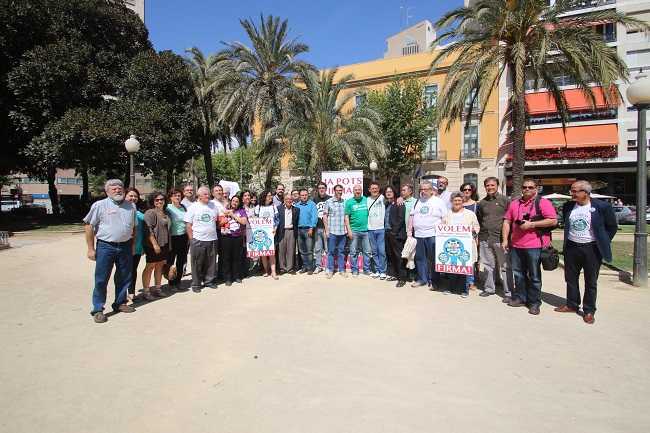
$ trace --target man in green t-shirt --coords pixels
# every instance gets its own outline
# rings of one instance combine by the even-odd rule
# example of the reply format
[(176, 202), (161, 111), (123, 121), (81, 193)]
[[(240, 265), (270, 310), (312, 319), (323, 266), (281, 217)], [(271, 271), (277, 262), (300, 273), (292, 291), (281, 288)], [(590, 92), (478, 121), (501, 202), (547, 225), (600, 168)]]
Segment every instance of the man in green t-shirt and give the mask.
[(362, 185), (355, 185), (353, 188), (353, 197), (345, 201), (345, 223), (348, 236), (350, 240), (350, 256), (352, 275), (356, 277), (359, 273), (358, 264), (358, 258), (360, 252), (363, 257), (363, 271), (364, 275), (370, 275), (369, 264), (369, 256), (371, 249), (368, 234), (368, 217), (367, 198), (362, 195)]

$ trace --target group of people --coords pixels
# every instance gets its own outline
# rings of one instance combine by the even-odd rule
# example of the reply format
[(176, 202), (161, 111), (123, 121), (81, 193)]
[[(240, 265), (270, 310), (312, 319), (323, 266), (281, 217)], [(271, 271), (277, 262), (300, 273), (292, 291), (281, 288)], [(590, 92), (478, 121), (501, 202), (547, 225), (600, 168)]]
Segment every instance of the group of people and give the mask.
[[(142, 274), (142, 297), (147, 300), (167, 296), (171, 290), (188, 290), (179, 284), (185, 273), (188, 251), (191, 259), (191, 289), (214, 288), (222, 281), (228, 286), (240, 282), (249, 274), (251, 261), (256, 261), (263, 275), (276, 280), (284, 273), (312, 274), (324, 272), (327, 278), (365, 275), (380, 280), (396, 282), (396, 286), (428, 287), (446, 294), (455, 292), (466, 298), (471, 289), (479, 288), (481, 297), (493, 296), (501, 285), (504, 302), (512, 307), (527, 307), (530, 314), (540, 314), (542, 287), (541, 259), (543, 252), (551, 243), (551, 230), (557, 226), (558, 217), (552, 203), (539, 195), (536, 180), (524, 180), (521, 198), (511, 200), (499, 192), (499, 180), (493, 176), (484, 180), (485, 197), (479, 201), (476, 186), (465, 182), (457, 192), (449, 191), (447, 178), (420, 181), (417, 198), (412, 184), (405, 184), (398, 190), (372, 182), (365, 197), (361, 184), (353, 185), (353, 197), (343, 199), (344, 186), (336, 184), (330, 197), (326, 183), (320, 182), (313, 193), (305, 188), (287, 192), (282, 184), (257, 196), (247, 190), (231, 196), (219, 185), (195, 189), (189, 184), (182, 190), (173, 189), (167, 194), (156, 192), (150, 195), (146, 212), (136, 188), (124, 189), (120, 180), (109, 180), (105, 187), (107, 198), (96, 202), (84, 220), (89, 259), (96, 261), (92, 316), (97, 323), (105, 322), (106, 287), (114, 265), (115, 297), (113, 311), (133, 313), (138, 264), (143, 253), (147, 262)], [(565, 264), (567, 303), (555, 311), (581, 314), (585, 323), (594, 323), (598, 273), (602, 260), (612, 261), (610, 243), (618, 227), (611, 205), (590, 197), (591, 185), (585, 181), (577, 181), (571, 187), (572, 200), (563, 207)], [(471, 256), (475, 261), (472, 275), (436, 273), (435, 262), (436, 227), (441, 224), (471, 226), (474, 242)], [(251, 259), (247, 258), (246, 245), (251, 233), (248, 219), (254, 217), (273, 219), (274, 255)], [(582, 303), (577, 279), (582, 271), (586, 280)], [(167, 275), (169, 283), (163, 291), (162, 276)]]

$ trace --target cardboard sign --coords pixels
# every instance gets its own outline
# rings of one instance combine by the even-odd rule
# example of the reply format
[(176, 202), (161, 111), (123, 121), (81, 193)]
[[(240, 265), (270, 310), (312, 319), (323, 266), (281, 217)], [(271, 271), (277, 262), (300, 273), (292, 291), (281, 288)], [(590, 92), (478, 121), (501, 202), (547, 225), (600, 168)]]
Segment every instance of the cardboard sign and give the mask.
[(322, 172), (322, 180), (327, 186), (327, 194), (334, 197), (334, 187), (339, 183), (343, 188), (343, 200), (353, 196), (353, 187), (360, 184), (363, 189), (363, 171), (359, 170), (353, 171), (328, 171)]
[(256, 258), (266, 256), (271, 256), (275, 254), (274, 235), (273, 230), (274, 226), (273, 222), (273, 218), (267, 218), (251, 217), (247, 219), (250, 226), (250, 239), (247, 239), (247, 256), (250, 258)]
[(473, 255), (473, 246), (472, 225), (451, 225), (439, 224), (436, 226), (435, 257), (435, 270), (439, 272), (466, 275), (472, 275), (474, 270), (474, 263), (476, 259)]

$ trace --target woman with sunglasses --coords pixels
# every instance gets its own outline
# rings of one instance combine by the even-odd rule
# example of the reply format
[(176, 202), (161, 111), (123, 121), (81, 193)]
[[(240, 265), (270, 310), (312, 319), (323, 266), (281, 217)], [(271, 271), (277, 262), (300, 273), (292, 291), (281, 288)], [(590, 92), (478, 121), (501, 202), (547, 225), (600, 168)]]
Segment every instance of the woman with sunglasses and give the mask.
[[(165, 213), (166, 201), (166, 196), (161, 192), (153, 192), (150, 197), (149, 202), (150, 209), (146, 211), (144, 216), (146, 233), (144, 247), (146, 258), (146, 265), (142, 277), (144, 298), (149, 301), (154, 300), (158, 297), (165, 297), (161, 289), (163, 268), (169, 256), (169, 251), (171, 240), (170, 234), (171, 218)], [(150, 287), (150, 283), (152, 272), (154, 276), (154, 287)]]
[(129, 286), (127, 298), (129, 302), (133, 302), (135, 299), (135, 288), (137, 280), (137, 272), (140, 260), (143, 253), (143, 244), (145, 233), (144, 213), (141, 211), (143, 204), (141, 200), (139, 191), (133, 187), (129, 187), (127, 191), (125, 198), (129, 202), (133, 203), (136, 209), (136, 227), (135, 246), (133, 258), (132, 275), (131, 285)]
[[(277, 225), (277, 220), (276, 216), (278, 212), (277, 208), (273, 204), (273, 194), (268, 190), (261, 192), (259, 205), (255, 209), (255, 215), (256, 217), (273, 219), (274, 223), (274, 228), (273, 232), (275, 235), (275, 229)], [(271, 276), (274, 280), (278, 280), (278, 277), (276, 273), (275, 255), (270, 256), (264, 256), (260, 258), (263, 269), (263, 276), (267, 277)]]
[[(464, 209), (468, 210), (476, 214), (478, 207), (478, 199), (477, 188), (473, 183), (467, 182), (462, 184), (460, 190), (462, 194), (463, 205)], [(474, 275), (470, 275), (472, 276), (467, 276), (467, 284), (470, 290), (476, 290), (475, 279)], [(476, 275), (476, 268), (475, 273)]]
[(247, 213), (242, 207), (239, 196), (235, 195), (230, 200), (230, 205), (219, 218), (219, 225), (221, 229), (221, 237), (223, 252), (223, 260), (221, 261), (223, 268), (223, 276), (226, 286), (231, 286), (233, 281), (238, 283), (242, 282), (240, 275), (241, 260), (243, 244), (243, 236), (245, 233), (247, 222)]
[(166, 206), (166, 211), (171, 219), (171, 240), (170, 255), (167, 263), (170, 267), (169, 276), (170, 276), (169, 283), (170, 288), (178, 290), (183, 276), (187, 259), (189, 245), (184, 218), (187, 210), (181, 202), (183, 195), (182, 191), (178, 189), (171, 189), (168, 194), (170, 204)]

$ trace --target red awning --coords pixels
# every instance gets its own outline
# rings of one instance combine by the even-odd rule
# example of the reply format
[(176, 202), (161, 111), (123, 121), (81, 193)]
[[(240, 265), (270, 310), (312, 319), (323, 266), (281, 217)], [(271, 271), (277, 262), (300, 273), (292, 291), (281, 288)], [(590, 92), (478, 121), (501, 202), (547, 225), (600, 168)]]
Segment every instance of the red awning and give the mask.
[(596, 125), (569, 127), (564, 131), (560, 128), (550, 128), (530, 130), (526, 132), (526, 149), (532, 150), (537, 149), (549, 149), (566, 147), (571, 148), (594, 147), (602, 147), (617, 146), (619, 141), (617, 124), (603, 124), (601, 125)]
[[(529, 114), (553, 113), (557, 111), (557, 107), (549, 92), (538, 92), (536, 93), (529, 93), (525, 95), (527, 105)], [(569, 89), (563, 91), (566, 101), (570, 111), (581, 111), (593, 109), (591, 101), (585, 93), (580, 89)], [(593, 90), (596, 105), (595, 108), (617, 107), (618, 103), (618, 98), (616, 94), (610, 96), (610, 104), (607, 104), (602, 87), (595, 87), (591, 89)]]

